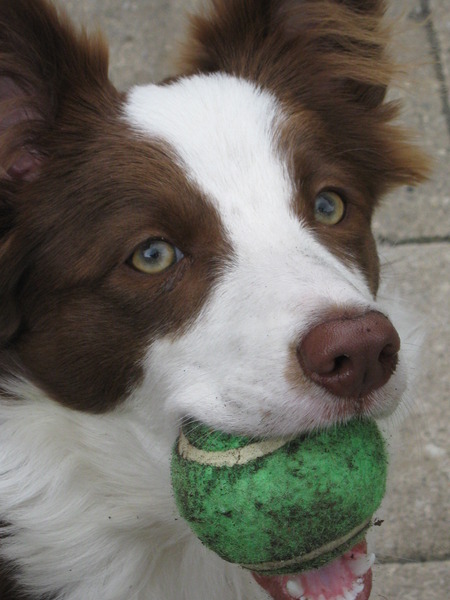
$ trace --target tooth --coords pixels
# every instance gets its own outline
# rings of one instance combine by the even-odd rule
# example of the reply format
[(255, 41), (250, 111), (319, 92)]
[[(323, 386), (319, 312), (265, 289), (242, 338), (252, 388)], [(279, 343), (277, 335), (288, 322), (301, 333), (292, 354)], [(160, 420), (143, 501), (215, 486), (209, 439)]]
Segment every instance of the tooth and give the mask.
[(295, 580), (292, 579), (287, 582), (286, 587), (287, 590), (290, 596), (295, 599), (299, 600), (303, 597), (304, 591), (304, 590), (299, 581)]
[(349, 595), (348, 599), (346, 595), (345, 600), (354, 600), (358, 595), (359, 593), (363, 591), (364, 587), (364, 585), (362, 579), (358, 579), (354, 584), (351, 590), (351, 592), (347, 592)]
[(351, 570), (355, 576), (359, 577), (363, 575), (371, 568), (375, 561), (375, 556), (373, 553), (369, 555), (364, 555), (359, 558), (350, 560), (349, 562), (349, 566)]

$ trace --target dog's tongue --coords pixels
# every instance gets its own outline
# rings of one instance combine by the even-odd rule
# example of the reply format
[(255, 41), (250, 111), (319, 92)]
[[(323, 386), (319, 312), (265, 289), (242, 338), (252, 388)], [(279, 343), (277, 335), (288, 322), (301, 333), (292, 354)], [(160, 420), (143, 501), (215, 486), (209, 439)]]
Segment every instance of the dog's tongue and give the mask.
[(372, 581), (371, 567), (374, 561), (374, 555), (367, 555), (365, 542), (361, 542), (346, 554), (318, 569), (293, 575), (281, 575), (269, 576), (252, 573), (258, 584), (266, 590), (274, 600), (368, 600), (371, 591)]

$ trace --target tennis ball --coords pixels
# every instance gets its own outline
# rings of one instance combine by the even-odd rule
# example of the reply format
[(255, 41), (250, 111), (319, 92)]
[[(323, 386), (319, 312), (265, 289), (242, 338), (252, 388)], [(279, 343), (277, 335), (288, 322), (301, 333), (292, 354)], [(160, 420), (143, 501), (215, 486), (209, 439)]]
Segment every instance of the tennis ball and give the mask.
[(179, 511), (202, 542), (225, 560), (266, 575), (295, 573), (319, 567), (351, 549), (364, 538), (373, 514), (380, 504), (385, 492), (387, 461), (384, 442), (375, 422), (368, 420), (354, 420), (349, 423), (287, 441), (283, 439), (252, 440), (215, 431), (197, 423), (185, 425), (173, 450), (171, 469), (173, 490)]

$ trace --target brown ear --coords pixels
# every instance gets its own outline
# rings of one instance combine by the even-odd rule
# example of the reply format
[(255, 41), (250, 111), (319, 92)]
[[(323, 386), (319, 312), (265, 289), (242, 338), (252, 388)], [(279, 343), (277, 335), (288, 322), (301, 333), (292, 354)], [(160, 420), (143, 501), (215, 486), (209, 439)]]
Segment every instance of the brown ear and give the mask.
[(113, 88), (108, 80), (108, 52), (106, 46), (99, 37), (88, 38), (85, 33), (76, 32), (67, 18), (56, 11), (55, 7), (46, 0), (0, 0), (0, 179), (19, 181), (30, 181), (37, 177), (50, 151), (46, 144), (47, 136), (54, 126), (66, 97), (78, 95), (81, 99), (88, 89)]
[(249, 80), (275, 93), (294, 114), (297, 109), (313, 111), (327, 128), (329, 139), (334, 139), (339, 153), (365, 173), (364, 178), (373, 180), (372, 197), (380, 196), (395, 185), (420, 183), (428, 175), (428, 160), (408, 139), (408, 134), (393, 124), (398, 113), (396, 105), (385, 101), (386, 91), (398, 67), (391, 61), (386, 50), (390, 37), (390, 29), (383, 18), (386, 6), (385, 0), (212, 0), (209, 13), (192, 18), (190, 36), (185, 46), (180, 66), (184, 74), (220, 71)]
[(99, 36), (88, 37), (84, 32), (77, 32), (66, 17), (47, 0), (0, 0), (0, 345), (4, 346), (17, 332), (22, 320), (16, 299), (25, 269), (26, 239), (20, 228), (25, 219), (31, 188), (47, 167), (51, 170), (51, 161), (57, 154), (64, 139), (71, 138), (74, 131), (85, 131), (86, 127), (78, 115), (110, 113), (118, 94), (108, 79), (108, 49)]
[(268, 87), (277, 86), (278, 90), (284, 86), (292, 95), (305, 96), (306, 87), (319, 76), (324, 81), (324, 73), (328, 72), (327, 82), (330, 92), (339, 91), (373, 108), (383, 102), (393, 68), (385, 57), (386, 34), (381, 24), (385, 8), (384, 0), (213, 0), (209, 14), (192, 17), (190, 37), (185, 45), (180, 65), (185, 73), (223, 71), (255, 80)]

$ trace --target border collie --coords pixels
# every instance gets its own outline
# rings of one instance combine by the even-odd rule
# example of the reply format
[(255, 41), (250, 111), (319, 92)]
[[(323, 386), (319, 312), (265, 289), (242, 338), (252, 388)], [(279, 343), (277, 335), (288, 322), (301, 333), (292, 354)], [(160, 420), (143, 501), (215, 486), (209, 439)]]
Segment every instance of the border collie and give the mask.
[[(266, 437), (295, 435), (363, 415), (383, 419), (396, 409), (407, 386), (410, 360), (401, 346), (393, 309), (378, 300), (379, 264), (370, 222), (379, 199), (396, 185), (419, 183), (426, 175), (426, 160), (394, 122), (398, 107), (384, 99), (395, 68), (385, 52), (388, 39), (384, 0), (213, 0), (203, 15), (193, 17), (177, 77), (120, 93), (108, 79), (108, 51), (101, 36), (78, 31), (48, 0), (0, 0), (0, 595), (3, 600), (260, 600), (268, 597), (249, 572), (227, 563), (201, 545), (177, 513), (170, 486), (170, 454), (181, 423), (190, 418), (227, 432)], [(367, 600), (370, 588), (337, 590), (331, 581), (321, 592), (296, 595), (309, 600)], [(275, 600), (295, 597), (274, 579), (272, 595)]]

